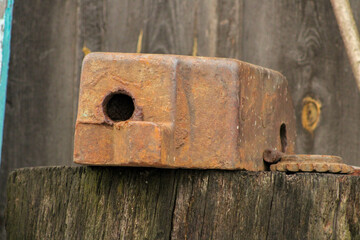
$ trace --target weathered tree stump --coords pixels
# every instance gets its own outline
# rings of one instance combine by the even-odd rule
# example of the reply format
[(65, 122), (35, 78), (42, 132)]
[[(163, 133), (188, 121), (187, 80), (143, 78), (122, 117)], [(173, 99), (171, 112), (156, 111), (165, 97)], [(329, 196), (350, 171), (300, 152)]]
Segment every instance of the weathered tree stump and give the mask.
[(328, 174), (286, 174), (282, 173), (206, 170), (176, 170), (141, 168), (60, 167), (18, 169), (11, 173), (8, 182), (8, 198), (6, 214), (6, 227), (8, 239), (360, 239), (360, 177)]

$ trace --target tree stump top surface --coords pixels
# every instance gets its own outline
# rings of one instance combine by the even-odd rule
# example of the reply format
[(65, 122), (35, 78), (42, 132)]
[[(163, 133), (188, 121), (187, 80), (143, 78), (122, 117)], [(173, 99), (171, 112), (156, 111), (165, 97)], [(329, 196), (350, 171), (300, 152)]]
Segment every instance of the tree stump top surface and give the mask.
[(6, 227), (8, 239), (351, 239), (360, 239), (360, 177), (343, 175), (311, 173), (293, 174), (261, 172), (207, 170), (176, 170), (144, 168), (65, 167), (41, 167), (20, 169), (11, 173), (8, 180), (8, 198), (6, 214)]

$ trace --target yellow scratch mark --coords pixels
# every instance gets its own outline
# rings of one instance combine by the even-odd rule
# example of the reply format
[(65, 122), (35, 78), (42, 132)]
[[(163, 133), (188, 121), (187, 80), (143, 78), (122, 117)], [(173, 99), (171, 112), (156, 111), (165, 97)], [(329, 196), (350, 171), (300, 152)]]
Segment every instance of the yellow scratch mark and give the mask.
[(85, 43), (82, 49), (82, 50), (84, 54), (84, 56), (85, 56), (90, 53), (91, 53), (91, 50), (87, 47), (86, 47)]
[(198, 40), (197, 37), (194, 37), (193, 48), (192, 56), (197, 56), (198, 45), (197, 40)]
[(142, 45), (143, 31), (141, 28), (139, 35), (137, 44), (137, 48), (136, 52), (139, 53), (141, 53)]
[(303, 99), (302, 119), (302, 126), (312, 135), (318, 124), (320, 119), (321, 109), (321, 103), (318, 101), (308, 96)]

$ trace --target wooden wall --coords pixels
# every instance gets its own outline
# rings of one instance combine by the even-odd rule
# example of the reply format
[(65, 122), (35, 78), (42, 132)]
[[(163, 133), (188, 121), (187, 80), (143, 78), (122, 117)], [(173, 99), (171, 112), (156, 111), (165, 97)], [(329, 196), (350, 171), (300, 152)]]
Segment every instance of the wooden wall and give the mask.
[[(47, 165), (72, 165), (72, 143), (77, 104), (77, 96), (81, 63), (85, 51), (101, 51), (136, 52), (141, 38), (141, 52), (148, 53), (178, 54), (235, 58), (280, 71), (287, 77), (293, 98), (296, 111), (298, 133), (296, 151), (302, 153), (336, 154), (343, 156), (346, 162), (355, 165), (360, 165), (360, 93), (356, 86), (329, 0), (163, 0), (45, 0), (15, 0), (7, 102), (6, 109), (4, 141), (0, 179), (0, 225), (3, 225), (2, 213), (4, 208), (5, 184), (8, 172), (12, 169), (21, 167)], [(301, 119), (305, 97), (310, 97), (322, 105), (319, 112), (313, 109), (305, 115), (305, 120), (312, 121), (318, 120), (315, 130), (311, 133), (303, 128)], [(360, 27), (360, 1), (350, 0), (357, 22)]]

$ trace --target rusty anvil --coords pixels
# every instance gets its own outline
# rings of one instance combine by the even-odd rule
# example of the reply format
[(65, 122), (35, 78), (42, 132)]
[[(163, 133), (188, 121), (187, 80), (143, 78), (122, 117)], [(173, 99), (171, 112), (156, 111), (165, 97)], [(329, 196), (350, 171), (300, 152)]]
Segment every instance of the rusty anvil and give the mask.
[(293, 153), (295, 136), (295, 119), (293, 106), (287, 87), (287, 81), (280, 73), (233, 59), (164, 55), (112, 53), (91, 53), (85, 57), (82, 68), (78, 112), (75, 131), (74, 154), (74, 162), (80, 164), (110, 166), (139, 166), (173, 168), (229, 169), (266, 170), (262, 155), (265, 148), (277, 149), (287, 153)]

